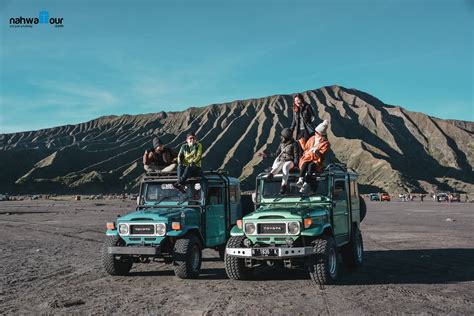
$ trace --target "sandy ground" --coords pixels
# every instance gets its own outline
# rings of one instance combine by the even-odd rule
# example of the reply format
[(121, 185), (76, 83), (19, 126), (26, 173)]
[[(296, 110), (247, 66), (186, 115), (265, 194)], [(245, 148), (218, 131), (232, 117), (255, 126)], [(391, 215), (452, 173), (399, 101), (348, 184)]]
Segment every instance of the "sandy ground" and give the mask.
[(135, 265), (128, 277), (113, 277), (106, 274), (100, 264), (100, 248), (104, 238), (105, 222), (134, 208), (133, 202), (111, 201), (43, 201), (0, 202), (0, 314), (37, 313), (116, 313), (137, 312), (143, 314), (180, 313), (193, 314), (248, 313), (265, 314), (381, 314), (396, 313), (474, 314), (474, 204), (453, 204), (426, 202), (368, 202), (368, 215), (362, 226), (365, 248), (365, 266), (353, 272), (342, 270), (339, 284), (320, 289), (313, 286), (304, 271), (261, 271), (256, 280), (239, 282), (227, 279), (224, 268), (215, 251), (206, 249), (201, 277), (196, 280), (181, 280), (176, 278), (169, 266), (159, 264)]

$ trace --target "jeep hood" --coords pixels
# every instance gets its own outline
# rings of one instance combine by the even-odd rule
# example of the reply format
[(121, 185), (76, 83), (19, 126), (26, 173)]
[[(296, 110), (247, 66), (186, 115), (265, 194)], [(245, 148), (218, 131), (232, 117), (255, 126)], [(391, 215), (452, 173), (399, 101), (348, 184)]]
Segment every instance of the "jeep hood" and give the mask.
[(244, 220), (257, 219), (279, 219), (277, 218), (286, 219), (300, 219), (307, 216), (308, 214), (321, 211), (326, 212), (326, 207), (323, 205), (293, 206), (290, 205), (286, 206), (280, 206), (265, 206), (261, 207), (252, 213), (244, 217)]
[(149, 208), (130, 213), (119, 218), (118, 217), (118, 222), (143, 221), (156, 221), (167, 222), (170, 218), (174, 218), (181, 217), (184, 212), (184, 215), (191, 213), (194, 213), (198, 211), (197, 209), (183, 207), (181, 208), (160, 207), (155, 208)]

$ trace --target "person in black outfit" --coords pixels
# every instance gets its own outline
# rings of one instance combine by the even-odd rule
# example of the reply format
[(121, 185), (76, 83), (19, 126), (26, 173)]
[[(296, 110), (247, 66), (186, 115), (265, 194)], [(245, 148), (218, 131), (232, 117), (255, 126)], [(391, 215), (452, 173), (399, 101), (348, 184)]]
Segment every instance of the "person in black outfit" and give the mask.
[(314, 134), (316, 119), (315, 115), (312, 108), (310, 104), (305, 103), (302, 94), (298, 94), (294, 96), (293, 111), (293, 116), (292, 123), (290, 127), (293, 134), (296, 129), (296, 140), (300, 140), (302, 137), (306, 141)]
[(288, 190), (288, 182), (290, 170), (298, 166), (299, 159), (300, 155), (300, 145), (293, 139), (291, 130), (288, 128), (284, 128), (281, 134), (281, 142), (276, 152), (269, 155), (265, 153), (260, 154), (265, 158), (268, 157), (275, 157), (272, 167), (271, 171), (268, 173), (267, 178), (270, 179), (281, 170), (283, 175), (281, 187), (280, 194), (285, 194)]
[(176, 169), (177, 164), (176, 161), (177, 154), (171, 149), (165, 146), (161, 140), (157, 137), (153, 139), (153, 148), (146, 150), (143, 156), (143, 160), (144, 168), (146, 172), (157, 171), (166, 172), (170, 172)]

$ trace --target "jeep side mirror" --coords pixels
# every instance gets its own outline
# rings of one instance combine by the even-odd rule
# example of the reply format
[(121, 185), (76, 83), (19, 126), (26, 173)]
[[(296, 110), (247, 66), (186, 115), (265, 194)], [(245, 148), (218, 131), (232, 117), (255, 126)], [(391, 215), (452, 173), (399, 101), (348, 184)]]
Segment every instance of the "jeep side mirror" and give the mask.
[(140, 203), (140, 196), (137, 196), (136, 201), (136, 202), (139, 207)]
[(255, 203), (256, 203), (256, 192), (253, 192), (252, 195), (252, 202)]

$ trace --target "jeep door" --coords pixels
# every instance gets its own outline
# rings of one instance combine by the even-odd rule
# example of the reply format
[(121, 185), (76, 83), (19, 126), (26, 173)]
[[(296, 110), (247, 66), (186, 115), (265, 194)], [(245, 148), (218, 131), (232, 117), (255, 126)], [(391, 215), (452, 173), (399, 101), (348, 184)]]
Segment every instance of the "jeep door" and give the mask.
[(206, 246), (210, 247), (220, 245), (226, 242), (225, 208), (224, 188), (222, 184), (214, 184), (210, 183), (207, 189), (206, 200), (205, 223), (206, 221)]
[(350, 219), (349, 215), (348, 192), (346, 182), (344, 179), (335, 179), (334, 183), (333, 192), (333, 216), (334, 232), (336, 239), (338, 245), (345, 242), (349, 240), (350, 233), (349, 230), (349, 223)]

